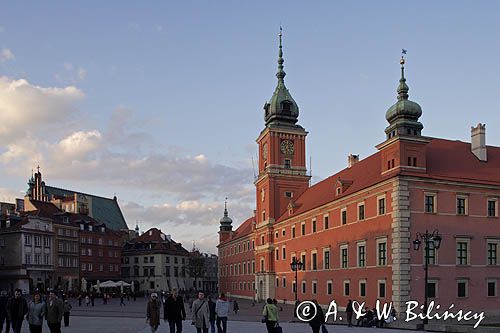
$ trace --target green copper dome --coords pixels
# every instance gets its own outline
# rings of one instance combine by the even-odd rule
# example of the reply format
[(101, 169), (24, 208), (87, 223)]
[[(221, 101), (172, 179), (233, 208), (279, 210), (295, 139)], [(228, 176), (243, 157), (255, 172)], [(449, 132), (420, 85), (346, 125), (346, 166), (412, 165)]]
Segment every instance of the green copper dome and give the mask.
[(399, 81), (398, 90), (397, 88), (398, 95), (397, 97), (398, 101), (389, 108), (386, 113), (386, 119), (389, 123), (389, 125), (385, 130), (388, 139), (395, 136), (402, 135), (420, 135), (424, 125), (417, 121), (422, 114), (421, 106), (417, 103), (410, 100), (408, 93), (409, 89), (404, 76), (404, 60), (402, 57), (401, 62), (401, 77)]
[(264, 105), (265, 115), (264, 114), (265, 120), (267, 126), (299, 126), (297, 124), (299, 113), (299, 109), (297, 104), (286, 87), (284, 82), (284, 78), (286, 75), (283, 68), (284, 58), (283, 60), (282, 41), (281, 39), (282, 35), (280, 29), (279, 39), (280, 37), (278, 64), (278, 71), (276, 75), (278, 82), (277, 86), (269, 102)]

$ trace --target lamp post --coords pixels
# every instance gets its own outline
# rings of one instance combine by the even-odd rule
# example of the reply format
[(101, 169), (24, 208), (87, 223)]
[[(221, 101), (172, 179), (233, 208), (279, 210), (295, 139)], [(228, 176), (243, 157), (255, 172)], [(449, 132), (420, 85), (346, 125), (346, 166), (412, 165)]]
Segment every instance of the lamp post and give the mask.
[(290, 264), (292, 271), (296, 272), (295, 273), (295, 296), (295, 303), (297, 302), (298, 298), (297, 299), (298, 283), (298, 271), (302, 269), (303, 267), (303, 263), (294, 257), (291, 263)]
[[(424, 306), (423, 310), (427, 313), (428, 303), (428, 272), (429, 256), (430, 244), (432, 243), (434, 249), (439, 249), (441, 244), (442, 238), (437, 229), (430, 233), (427, 229), (424, 234), (419, 232), (416, 234), (416, 238), (413, 242), (414, 250), (418, 251), (423, 241), (425, 246), (424, 249), (425, 253), (424, 260), (425, 258), (424, 267), (424, 275), (425, 273), (424, 282)], [(428, 325), (428, 319), (426, 315), (423, 320), (423, 325)]]

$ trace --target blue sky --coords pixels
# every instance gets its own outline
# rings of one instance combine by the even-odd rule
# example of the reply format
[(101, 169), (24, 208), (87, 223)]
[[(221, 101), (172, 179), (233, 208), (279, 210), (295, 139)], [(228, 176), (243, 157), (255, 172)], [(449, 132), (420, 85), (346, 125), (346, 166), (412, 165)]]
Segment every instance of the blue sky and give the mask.
[[(40, 163), (48, 184), (109, 196), (117, 193), (130, 226), (139, 220), (142, 229), (157, 225), (185, 244), (194, 239), (204, 249), (213, 251), (216, 243), (217, 218), (221, 215), (224, 197), (229, 196), (231, 212), (236, 225), (253, 212), (252, 160), (257, 151), (255, 140), (263, 125), (263, 104), (270, 98), (276, 84), (277, 37), (280, 23), (283, 27), (286, 84), (300, 108), (300, 124), (309, 131), (307, 153), (312, 156), (315, 182), (345, 167), (348, 153), (361, 154), (361, 159), (375, 152), (374, 146), (384, 140), (385, 112), (395, 100), (401, 48), (408, 49), (406, 70), (411, 99), (419, 103), (423, 110), (424, 135), (470, 141), (470, 126), (482, 122), (487, 124), (487, 144), (500, 146), (498, 106), (494, 98), (500, 89), (498, 60), (500, 34), (499, 3), (495, 1), (354, 1), (280, 2), (258, 1), (106, 2), (54, 2), (4, 2), (0, 4), (0, 108), (0, 170), (0, 199), (7, 200), (23, 191), (31, 168)], [(196, 228), (196, 233), (185, 228), (185, 224)]]

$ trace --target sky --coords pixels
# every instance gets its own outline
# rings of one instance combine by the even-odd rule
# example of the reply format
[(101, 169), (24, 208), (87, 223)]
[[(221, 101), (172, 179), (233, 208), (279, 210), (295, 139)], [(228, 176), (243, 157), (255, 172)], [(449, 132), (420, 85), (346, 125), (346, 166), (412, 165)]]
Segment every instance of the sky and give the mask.
[(500, 146), (500, 112), (494, 98), (499, 93), (500, 5), (498, 1), (167, 1), (88, 1), (0, 2), (0, 201), (11, 201), (24, 195), (32, 169), (39, 165), (48, 185), (109, 197), (116, 194), (130, 229), (137, 223), (142, 231), (156, 226), (190, 249), (194, 240), (200, 250), (216, 252), (218, 221), (223, 214), (224, 198), (228, 196), (228, 208), (235, 228), (253, 214), (255, 196), (253, 178), (257, 147), (255, 140), (264, 126), (263, 104), (270, 99), (276, 85), (279, 26), (283, 26), (283, 46), (287, 86), (300, 108), (299, 122), (308, 132), (307, 155), (311, 157), (313, 179), (316, 183), (346, 167), (349, 152), (364, 158), (376, 152), (375, 145), (385, 140), (385, 112), (396, 100), (401, 49), (406, 49), (406, 75), (410, 98), (422, 106), (423, 135), (470, 142), (470, 126), (486, 122), (487, 144)]

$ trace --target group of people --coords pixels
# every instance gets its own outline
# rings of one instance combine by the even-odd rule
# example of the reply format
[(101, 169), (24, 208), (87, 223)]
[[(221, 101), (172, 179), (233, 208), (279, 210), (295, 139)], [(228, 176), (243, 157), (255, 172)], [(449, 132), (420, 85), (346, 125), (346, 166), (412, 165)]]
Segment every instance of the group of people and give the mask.
[(0, 292), (0, 331), (1, 333), (5, 322), (7, 333), (11, 330), (15, 333), (20, 333), (25, 319), (28, 322), (30, 333), (41, 333), (44, 320), (46, 321), (51, 333), (61, 333), (61, 323), (64, 317), (64, 325), (69, 327), (69, 321), (71, 306), (67, 300), (62, 300), (56, 295), (54, 291), (49, 292), (48, 297), (44, 297), (40, 292), (35, 291), (32, 298), (29, 302), (23, 297), (21, 289), (16, 289), (13, 296), (9, 298), (5, 291)]
[[(392, 308), (388, 318), (380, 318), (378, 317), (376, 308), (370, 309), (366, 306), (362, 311), (360, 316), (357, 319), (356, 326), (367, 327), (377, 327), (381, 328), (397, 319), (396, 318), (397, 314), (395, 308)], [(352, 320), (354, 311), (353, 304), (352, 300), (349, 300), (347, 305), (346, 310), (348, 325), (350, 328), (352, 325)]]
[[(229, 303), (223, 292), (215, 302), (210, 296), (206, 298), (204, 292), (199, 291), (197, 299), (193, 301), (191, 308), (191, 316), (192, 320), (191, 324), (195, 326), (197, 333), (209, 333), (207, 332), (215, 333), (216, 327), (218, 333), (227, 333), (227, 319), (229, 311)], [(146, 321), (151, 328), (152, 333), (157, 331), (160, 324), (160, 310), (163, 302), (164, 317), (164, 321), (168, 322), (170, 333), (178, 333), (182, 332), (182, 323), (186, 318), (186, 314), (183, 297), (178, 294), (177, 289), (173, 289), (171, 294), (162, 297), (163, 301), (160, 300), (157, 293), (151, 293), (151, 297), (147, 304), (146, 317)], [(237, 306), (232, 311), (238, 312)]]

